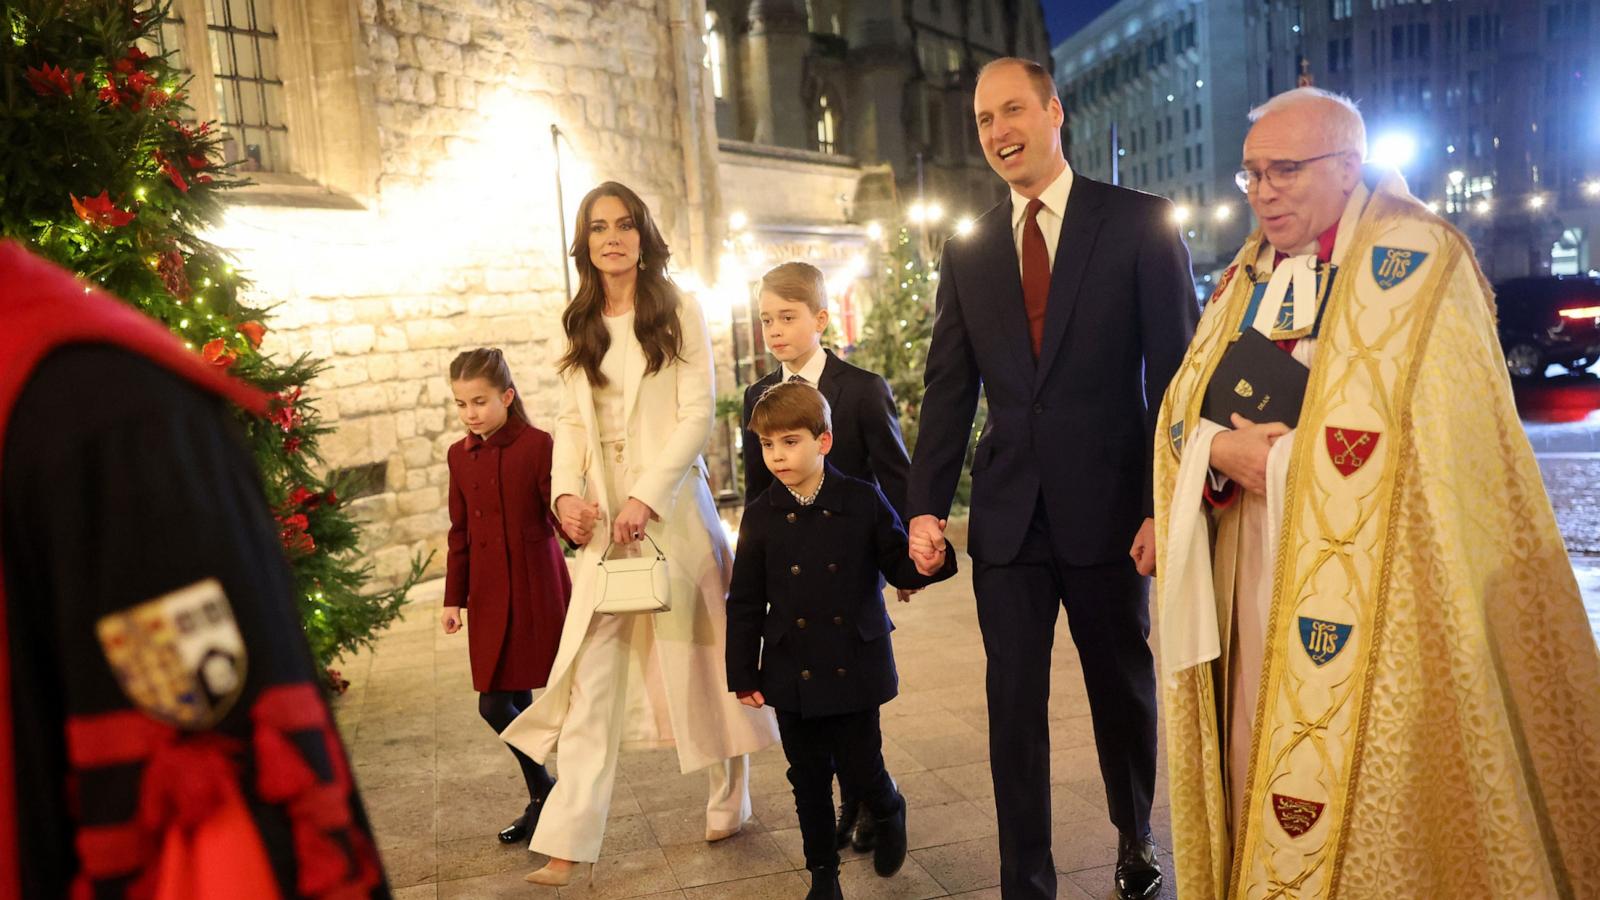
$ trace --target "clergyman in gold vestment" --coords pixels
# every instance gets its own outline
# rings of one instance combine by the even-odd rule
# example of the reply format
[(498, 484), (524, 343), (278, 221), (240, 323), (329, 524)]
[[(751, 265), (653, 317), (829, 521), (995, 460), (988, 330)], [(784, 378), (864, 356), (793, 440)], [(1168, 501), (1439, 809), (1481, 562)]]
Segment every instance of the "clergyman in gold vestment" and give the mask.
[[(1517, 417), (1496, 336), (1494, 302), (1466, 239), (1412, 198), (1398, 173), (1362, 167), (1365, 128), (1352, 103), (1303, 87), (1253, 110), (1240, 181), (1260, 222), (1214, 293), (1161, 411), (1156, 462), (1158, 616), (1178, 897), (1186, 900), (1285, 898), (1600, 898), (1600, 659), (1536, 464)], [(1199, 416), (1209, 377), (1233, 339), (1253, 327), (1310, 368), (1297, 427), (1233, 418), (1228, 428)]]

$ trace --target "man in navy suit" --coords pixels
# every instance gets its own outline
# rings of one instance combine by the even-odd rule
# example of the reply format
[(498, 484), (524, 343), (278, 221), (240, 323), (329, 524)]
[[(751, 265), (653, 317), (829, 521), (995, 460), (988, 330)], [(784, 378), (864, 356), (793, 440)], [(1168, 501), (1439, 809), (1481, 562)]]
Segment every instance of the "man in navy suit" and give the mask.
[(1199, 314), (1186, 253), (1169, 201), (1089, 180), (1070, 171), (1061, 147), (1062, 108), (1049, 73), (1032, 60), (1000, 59), (984, 67), (974, 102), (978, 136), (990, 165), (1011, 187), (1010, 197), (981, 217), (970, 234), (949, 240), (943, 254), (917, 446), (907, 489), (911, 553), (932, 555), (938, 546), (964, 458), (981, 384), (989, 412), (973, 461), (968, 548), (986, 654), (991, 760), (999, 824), (1003, 898), (1054, 898), (1057, 880), (1051, 853), (1048, 699), (1054, 624), (1062, 604), (1081, 659), (1110, 817), (1120, 834), (1115, 890), (1120, 898), (1147, 900), (1160, 892), (1161, 876), (1148, 826), (1155, 779), (1156, 705), (1146, 580), (1154, 566), (1151, 478), (1154, 421), (1165, 389), (1181, 360)]

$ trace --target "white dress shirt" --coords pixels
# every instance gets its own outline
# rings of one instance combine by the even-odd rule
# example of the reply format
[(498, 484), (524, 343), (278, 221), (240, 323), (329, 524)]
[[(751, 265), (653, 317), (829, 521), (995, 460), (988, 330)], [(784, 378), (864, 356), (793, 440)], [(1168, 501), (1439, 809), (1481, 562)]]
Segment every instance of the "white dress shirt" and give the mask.
[[(1054, 181), (1038, 196), (1043, 205), (1036, 217), (1044, 238), (1052, 271), (1054, 264), (1065, 208), (1072, 184), (1073, 172), (1068, 164)], [(1011, 193), (1012, 207), (1012, 224), (1019, 268), (1021, 268), (1023, 231), (1026, 220), (1026, 210), (1030, 200), (1013, 189)]]
[(802, 368), (798, 370), (792, 369), (788, 363), (783, 363), (783, 381), (788, 382), (792, 376), (798, 375), (813, 387), (819, 387), (820, 378), (825, 368), (827, 357), (826, 351), (819, 347), (815, 351), (812, 356)]

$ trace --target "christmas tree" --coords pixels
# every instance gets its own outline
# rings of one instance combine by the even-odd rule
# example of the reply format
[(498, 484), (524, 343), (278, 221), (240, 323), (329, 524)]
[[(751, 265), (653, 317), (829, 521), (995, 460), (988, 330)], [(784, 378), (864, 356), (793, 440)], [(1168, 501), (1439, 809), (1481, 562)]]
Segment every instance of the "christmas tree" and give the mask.
[[(911, 232), (902, 225), (889, 236), (887, 250), (874, 253), (877, 287), (863, 321), (860, 338), (850, 354), (850, 362), (879, 374), (889, 383), (897, 403), (902, 432), (907, 448), (914, 453), (918, 432), (918, 418), (922, 403), (924, 371), (931, 339), (938, 272), (925, 261)], [(970, 477), (964, 469), (955, 497), (956, 507), (965, 508), (970, 489)], [(981, 398), (973, 429), (980, 429), (987, 414)], [(968, 469), (973, 449), (968, 447)]]
[(923, 389), (923, 372), (930, 341), (937, 276), (921, 257), (912, 234), (903, 226), (889, 234), (887, 250), (875, 253), (876, 288), (861, 326), (860, 338), (851, 353), (851, 362), (881, 375), (889, 384), (899, 407), (902, 431), (908, 450), (914, 449)]
[[(157, 35), (166, 8), (128, 0), (7, 0), (0, 39), (0, 236), (16, 240), (159, 320), (206, 360), (271, 395), (268, 418), (241, 415), (290, 562), (308, 641), (321, 664), (371, 641), (396, 615), (426, 562), (417, 559), (408, 580), (395, 589), (363, 595), (371, 570), (358, 557), (359, 530), (340, 496), (349, 492), (319, 473), (318, 437), (328, 431), (307, 391), (322, 363), (305, 355), (287, 362), (260, 352), (267, 326), (264, 312), (239, 302), (245, 279), (221, 252), (198, 235), (221, 215), (226, 192), (244, 182), (219, 163), (221, 133), (212, 123), (192, 121), (184, 78), (160, 50)], [(336, 672), (328, 670), (331, 685), (342, 688)]]

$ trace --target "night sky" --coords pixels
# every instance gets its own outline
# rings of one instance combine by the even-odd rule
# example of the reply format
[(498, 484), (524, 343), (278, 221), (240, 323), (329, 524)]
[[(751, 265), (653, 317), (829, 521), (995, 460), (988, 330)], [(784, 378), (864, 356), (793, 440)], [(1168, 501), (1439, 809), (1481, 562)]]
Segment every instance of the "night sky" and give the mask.
[(1050, 41), (1052, 48), (1082, 28), (1114, 4), (1116, 0), (1042, 0)]

